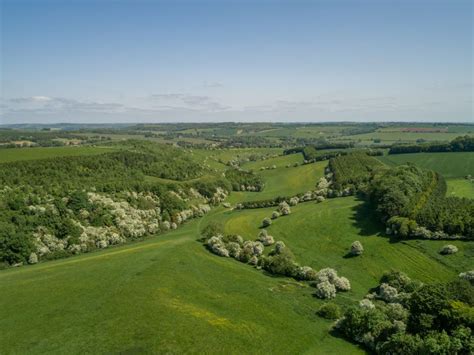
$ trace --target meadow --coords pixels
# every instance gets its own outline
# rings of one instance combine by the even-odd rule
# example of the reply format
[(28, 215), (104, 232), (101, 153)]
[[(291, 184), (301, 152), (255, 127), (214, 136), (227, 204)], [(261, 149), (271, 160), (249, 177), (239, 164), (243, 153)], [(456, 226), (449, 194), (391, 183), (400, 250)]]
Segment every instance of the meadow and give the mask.
[(39, 147), (15, 149), (0, 149), (0, 163), (4, 163), (16, 161), (29, 160), (34, 160), (58, 157), (82, 156), (85, 155), (94, 155), (101, 154), (117, 150), (117, 148), (107, 147), (100, 147), (83, 146), (79, 147)]
[(447, 179), (464, 177), (469, 174), (474, 174), (474, 153), (470, 152), (464, 152), (446, 153), (442, 152), (440, 153), (424, 153), (402, 154), (397, 154), (382, 156), (377, 158), (388, 165), (393, 166), (409, 163), (411, 163), (427, 169), (433, 170), (441, 174)]
[[(331, 353), (338, 351), (350, 354), (363, 352), (360, 348), (328, 334), (330, 322), (316, 316), (315, 311), (324, 302), (312, 296), (313, 288), (285, 277), (274, 277), (232, 259), (220, 258), (210, 253), (197, 241), (200, 229), (210, 220), (223, 221), (227, 231), (241, 234), (250, 240), (256, 236), (261, 219), (272, 211), (265, 209), (229, 212), (220, 207), (204, 218), (190, 222), (181, 229), (146, 241), (48, 263), (3, 271), (0, 275), (0, 299), (9, 301), (0, 309), (0, 342), (7, 353), (80, 353), (93, 347), (96, 352), (158, 352), (292, 353)], [(348, 196), (318, 204), (310, 202), (297, 205), (290, 216), (279, 218), (268, 231), (291, 248), (300, 263), (318, 268), (332, 267), (351, 280), (353, 291), (339, 295), (336, 301), (341, 304), (354, 303), (376, 285), (383, 271), (392, 268), (403, 270), (410, 276), (426, 282), (450, 279), (468, 265), (474, 253), (473, 244), (455, 242), (461, 252), (447, 258), (438, 256), (437, 251), (444, 242), (414, 241), (392, 244), (379, 233), (379, 226), (366, 217), (361, 225), (355, 220), (356, 214), (368, 217), (360, 201)], [(363, 243), (366, 252), (361, 258), (344, 258), (350, 245), (356, 238)]]

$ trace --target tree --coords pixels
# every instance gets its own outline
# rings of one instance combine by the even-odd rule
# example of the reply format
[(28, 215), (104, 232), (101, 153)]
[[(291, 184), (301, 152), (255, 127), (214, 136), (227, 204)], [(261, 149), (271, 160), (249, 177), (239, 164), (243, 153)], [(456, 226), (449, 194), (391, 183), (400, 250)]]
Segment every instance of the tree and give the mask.
[(359, 241), (354, 241), (351, 246), (350, 254), (354, 256), (358, 256), (362, 254), (364, 250), (364, 249), (362, 245)]

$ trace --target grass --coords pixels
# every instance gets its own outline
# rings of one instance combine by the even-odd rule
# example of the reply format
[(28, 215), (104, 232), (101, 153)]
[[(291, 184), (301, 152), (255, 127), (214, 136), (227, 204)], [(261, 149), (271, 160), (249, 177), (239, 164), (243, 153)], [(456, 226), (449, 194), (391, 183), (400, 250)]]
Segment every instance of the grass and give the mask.
[[(256, 237), (260, 221), (271, 209), (232, 211), (217, 208), (204, 218), (192, 221), (176, 231), (140, 242), (61, 260), (0, 272), (0, 342), (4, 353), (81, 353), (93, 351), (97, 353), (137, 353), (141, 352), (180, 353), (335, 353), (354, 354), (363, 352), (357, 346), (328, 334), (331, 323), (316, 316), (315, 312), (323, 302), (312, 296), (313, 289), (292, 279), (268, 276), (263, 272), (231, 259), (217, 257), (209, 252), (196, 240), (199, 231), (210, 219), (223, 221), (228, 232), (237, 232), (250, 239)], [(442, 244), (434, 241), (415, 241), (391, 244), (388, 239), (378, 235), (379, 227), (356, 199), (350, 197), (330, 200), (320, 204), (309, 202), (293, 207), (291, 215), (277, 219), (269, 229), (270, 233), (290, 246), (299, 262), (316, 268), (333, 267), (351, 280), (353, 291), (337, 295), (336, 302), (345, 305), (359, 300), (375, 285), (384, 270), (395, 267), (425, 282), (450, 279), (466, 267), (474, 254), (472, 243), (452, 242), (460, 248), (458, 255), (440, 256), (437, 252)], [(343, 258), (352, 242), (357, 239), (365, 246), (365, 254), (356, 258)], [(356, 214), (362, 223), (355, 222)]]
[(451, 179), (447, 180), (447, 185), (448, 189), (447, 192), (447, 196), (465, 197), (474, 199), (474, 182), (463, 178), (461, 179)]
[(328, 336), (327, 329), (330, 323), (316, 317), (313, 298), (310, 289), (288, 279), (267, 277), (261, 272), (235, 261), (217, 257), (205, 250), (195, 239), (202, 220), (192, 222), (180, 229), (161, 237), (104, 251), (18, 269), (5, 270), (0, 275), (0, 342), (4, 353), (82, 353), (92, 351), (96, 353), (184, 353), (299, 353), (303, 352), (326, 353), (337, 351), (348, 353), (361, 353), (360, 349), (340, 339)]
[[(229, 202), (234, 203), (244, 201), (251, 201), (268, 199), (280, 196), (292, 196), (315, 188), (317, 182), (324, 174), (324, 169), (327, 165), (327, 161), (323, 161), (312, 164), (303, 165), (296, 167), (287, 168), (285, 167), (258, 172), (263, 178), (265, 182), (265, 186), (262, 192), (233, 192), (229, 198)], [(290, 156), (286, 156), (288, 160), (295, 159)]]
[(360, 140), (365, 143), (369, 143), (375, 139), (380, 139), (382, 143), (408, 142), (413, 143), (419, 139), (423, 139), (426, 141), (450, 141), (463, 134), (455, 132), (454, 133), (432, 132), (391, 132), (378, 131), (370, 133), (349, 136), (345, 136), (343, 140), (352, 140), (356, 141)]
[(86, 147), (46, 147), (22, 148), (0, 149), (0, 163), (27, 160), (34, 160), (58, 157), (89, 155), (95, 155), (113, 151), (115, 148), (103, 147)]
[[(441, 262), (436, 259), (439, 250), (445, 241), (411, 241), (392, 243), (380, 233), (384, 228), (373, 219), (373, 214), (359, 201), (352, 197), (332, 199), (319, 204), (312, 202), (300, 204), (292, 208), (292, 215), (276, 219), (267, 230), (278, 240), (283, 240), (291, 249), (300, 263), (319, 269), (325, 267), (333, 267), (352, 281), (353, 291), (343, 296), (354, 301), (361, 299), (371, 287), (375, 286), (385, 270), (395, 268), (405, 272), (410, 276), (425, 282), (447, 280), (470, 267), (470, 259), (474, 252), (474, 242), (451, 242), (460, 248), (461, 252), (448, 258), (454, 262), (445, 264), (446, 257), (440, 257)], [(227, 221), (226, 225), (228, 233), (239, 233), (246, 236), (257, 236), (262, 219), (271, 215), (272, 208), (268, 209), (250, 210), (235, 213)], [(363, 244), (365, 251), (360, 258), (344, 258), (354, 240), (358, 240)]]
[(421, 153), (388, 155), (386, 156), (376, 157), (380, 160), (390, 166), (400, 165), (408, 163), (412, 163), (426, 169), (430, 169), (436, 171), (448, 179), (453, 178), (460, 178), (469, 174), (474, 175), (474, 154), (470, 152), (458, 152), (454, 153)]

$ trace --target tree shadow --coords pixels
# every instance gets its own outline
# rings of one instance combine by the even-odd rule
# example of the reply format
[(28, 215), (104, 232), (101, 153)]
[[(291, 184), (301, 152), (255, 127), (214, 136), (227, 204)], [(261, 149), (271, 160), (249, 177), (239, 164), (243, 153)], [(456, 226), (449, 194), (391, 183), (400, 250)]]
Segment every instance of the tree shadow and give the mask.
[[(390, 243), (395, 243), (399, 241), (399, 240), (389, 235), (385, 234), (385, 226), (379, 218), (376, 211), (375, 206), (365, 199), (361, 197), (357, 197), (356, 200), (361, 203), (355, 205), (352, 209), (353, 213), (351, 217), (352, 223), (355, 227), (359, 229), (359, 235), (364, 236), (370, 236), (375, 235), (381, 237), (387, 238)], [(345, 258), (350, 258), (351, 256), (346, 255)]]
[(345, 259), (347, 259), (359, 257), (362, 255), (355, 255), (350, 252), (349, 252), (342, 257)]

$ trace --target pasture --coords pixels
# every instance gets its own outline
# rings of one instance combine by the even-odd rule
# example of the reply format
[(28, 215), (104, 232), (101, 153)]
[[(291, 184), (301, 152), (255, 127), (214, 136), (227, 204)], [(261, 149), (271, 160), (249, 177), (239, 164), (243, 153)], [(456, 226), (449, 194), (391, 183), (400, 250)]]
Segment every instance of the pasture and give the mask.
[[(262, 192), (233, 192), (229, 197), (229, 202), (234, 203), (246, 201), (253, 201), (274, 198), (280, 196), (292, 196), (315, 188), (318, 179), (324, 176), (324, 169), (327, 165), (327, 161), (324, 161), (315, 163), (297, 166), (288, 168), (284, 167), (257, 172), (264, 179), (265, 186)], [(295, 158), (290, 155), (285, 158), (289, 161)]]
[(461, 178), (462, 179), (453, 179), (447, 180), (447, 185), (448, 189), (447, 192), (447, 196), (464, 197), (474, 199), (474, 182), (470, 180)]
[(474, 175), (474, 153), (470, 152), (454, 152), (447, 153), (441, 152), (443, 153), (424, 153), (402, 154), (396, 154), (377, 157), (380, 160), (390, 166), (403, 165), (401, 164), (411, 163), (419, 166), (423, 168), (434, 170), (442, 175), (447, 179), (454, 178), (460, 178), (469, 174)]
[[(224, 222), (227, 231), (241, 234), (248, 239), (255, 239), (261, 218), (271, 213), (271, 209), (229, 211), (218, 208), (202, 219), (192, 221), (180, 229), (146, 241), (70, 258), (17, 269), (4, 270), (0, 275), (0, 299), (6, 301), (0, 311), (0, 341), (6, 353), (83, 353), (93, 348), (95, 352), (108, 353), (167, 352), (219, 353), (326, 353), (341, 352), (345, 354), (363, 353), (360, 348), (339, 338), (329, 336), (328, 331), (331, 323), (316, 316), (315, 311), (324, 302), (312, 296), (313, 288), (285, 277), (272, 277), (247, 265), (211, 254), (197, 241), (201, 228), (212, 219)], [(349, 304), (357, 301), (376, 285), (384, 269), (398, 268), (423, 281), (446, 280), (452, 277), (468, 263), (473, 254), (472, 244), (457, 242), (461, 252), (454, 256), (440, 257), (436, 252), (443, 242), (421, 241), (392, 244), (380, 234), (379, 226), (368, 218), (354, 219), (369, 216), (354, 197), (330, 200), (320, 204), (309, 202), (294, 207), (291, 215), (277, 219), (268, 231), (279, 240), (283, 240), (292, 250), (300, 263), (318, 268), (333, 267), (351, 280), (353, 291), (337, 295), (336, 303)], [(360, 240), (367, 251), (360, 258), (344, 258), (353, 240)]]
[(13, 148), (9, 149), (0, 149), (0, 163), (27, 160), (34, 160), (58, 157), (80, 156), (85, 155), (95, 155), (110, 152), (118, 149), (115, 147), (96, 147), (83, 146), (79, 147), (45, 147), (23, 148), (17, 149)]

